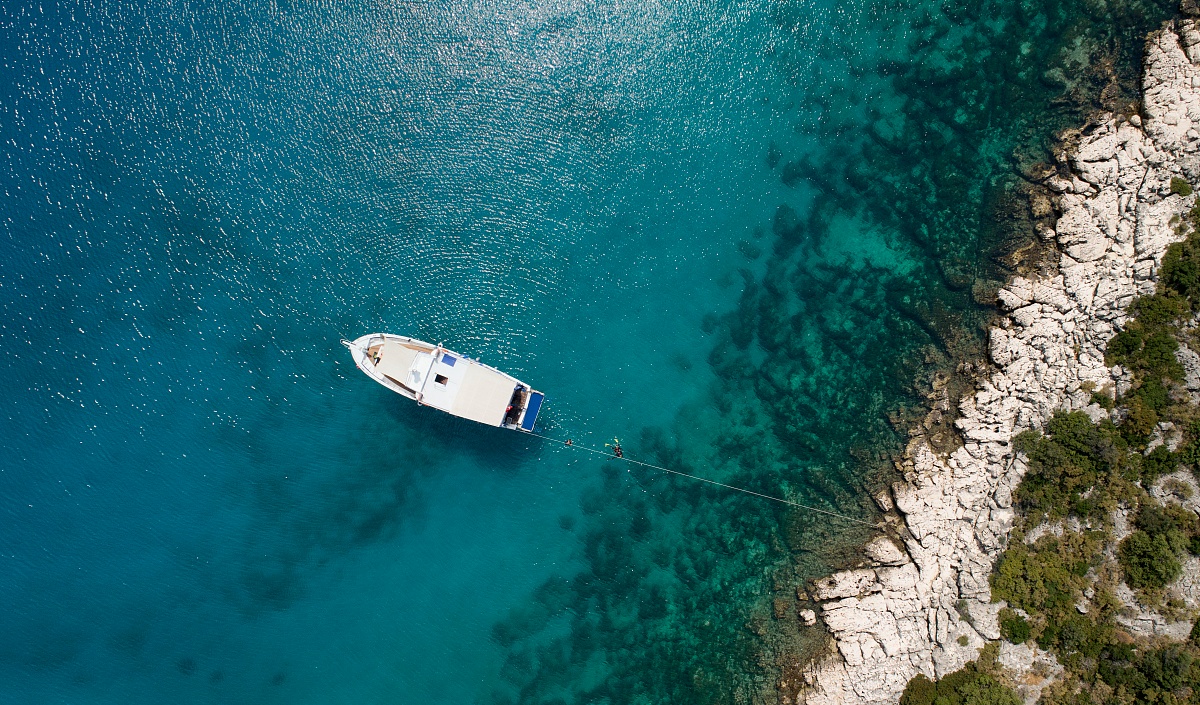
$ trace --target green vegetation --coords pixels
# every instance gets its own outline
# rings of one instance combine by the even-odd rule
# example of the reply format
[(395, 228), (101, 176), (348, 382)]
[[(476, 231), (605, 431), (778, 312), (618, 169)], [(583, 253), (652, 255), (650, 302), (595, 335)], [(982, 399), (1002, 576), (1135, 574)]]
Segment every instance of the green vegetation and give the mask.
[(1106, 393), (1097, 391), (1092, 393), (1090, 400), (1090, 402), (1098, 405), (1102, 408), (1111, 411), (1115, 406), (1115, 401), (1111, 395)]
[(1078, 613), (1075, 608), (1090, 583), (1089, 573), (1099, 567), (1106, 534), (1099, 531), (1082, 532), (1064, 532), (1062, 537), (1044, 536), (1031, 546), (1019, 541), (1004, 553), (992, 578), (993, 597), (1008, 600), (1009, 605), (1023, 609), (1031, 616), (1026, 625), (1025, 639), (1033, 637), (1041, 648), (1058, 650), (1060, 657), (1077, 653), (1093, 659), (1104, 637), (1094, 619)]
[[(1190, 553), (1200, 553), (1200, 519), (1179, 505), (1159, 506), (1143, 488), (1183, 464), (1193, 464), (1200, 456), (1200, 422), (1187, 427), (1190, 441), (1174, 453), (1161, 444), (1148, 453), (1138, 450), (1145, 441), (1143, 432), (1130, 433), (1129, 425), (1138, 422), (1132, 413), (1119, 425), (1106, 420), (1093, 424), (1084, 413), (1058, 413), (1048, 422), (1045, 433), (1025, 432), (1013, 441), (1029, 461), (1029, 469), (1014, 496), (1022, 517), (991, 578), (993, 597), (1029, 614), (1028, 620), (1012, 608), (1000, 611), (1001, 636), (1015, 644), (1034, 639), (1041, 648), (1053, 651), (1067, 670), (1069, 689), (1044, 695), (1044, 702), (1172, 702), (1192, 687), (1200, 695), (1200, 643), (1164, 646), (1160, 643), (1140, 642), (1119, 629), (1115, 617), (1123, 606), (1113, 593), (1118, 580), (1123, 579), (1151, 605), (1162, 607), (1162, 589), (1179, 576), (1183, 559)], [(1118, 566), (1106, 565), (1103, 549), (1113, 541), (1110, 533), (1112, 512), (1120, 505), (1137, 508), (1132, 523), (1133, 532), (1117, 547)], [(1043, 535), (1031, 544), (1025, 540), (1026, 530), (1045, 521), (1058, 522), (1070, 517), (1081, 522), (1082, 530)], [(1172, 403), (1161, 406), (1180, 424), (1187, 406)], [(1121, 399), (1125, 409), (1143, 397), (1130, 392)], [(1169, 382), (1146, 375), (1140, 388)]]
[[(1194, 232), (1200, 222), (1199, 206), (1188, 215), (1194, 230), (1185, 242), (1170, 246), (1165, 256), (1158, 291), (1131, 304), (1132, 321), (1108, 344), (1106, 362), (1126, 366), (1134, 375), (1133, 388), (1110, 404), (1125, 413), (1119, 426), (1107, 420), (1095, 425), (1081, 415), (1059, 414), (1047, 425), (1046, 434), (1028, 433), (1017, 441), (1030, 460), (1030, 470), (1015, 495), (1030, 527), (1045, 517), (1055, 521), (1072, 515), (1093, 530), (1065, 532), (1061, 538), (1044, 538), (1030, 546), (1018, 540), (1005, 552), (992, 579), (993, 595), (1029, 612), (1029, 633), (1043, 648), (1052, 649), (1069, 671), (1068, 686), (1044, 697), (1045, 701), (1173, 702), (1200, 690), (1200, 645), (1140, 642), (1118, 629), (1114, 617), (1122, 605), (1111, 593), (1118, 578), (1139, 591), (1140, 599), (1161, 608), (1164, 588), (1179, 576), (1187, 553), (1200, 553), (1200, 519), (1179, 506), (1160, 506), (1147, 495), (1144, 488), (1184, 464), (1195, 468), (1200, 458), (1200, 430), (1195, 410), (1177, 390), (1184, 371), (1174, 356), (1181, 341), (1189, 341), (1179, 324), (1200, 310), (1200, 243)], [(1118, 502), (1136, 508), (1132, 533), (1117, 546), (1119, 573), (1102, 563), (1109, 519)], [(1160, 420), (1187, 429), (1187, 443), (1174, 453), (1162, 444), (1147, 453), (1143, 449)], [(1002, 615), (1002, 633), (1015, 642), (1026, 636), (1014, 611)], [(1094, 592), (1085, 615), (1074, 609), (1089, 587)], [(1181, 180), (1171, 190), (1190, 196), (1191, 186)], [(1093, 400), (1109, 409), (1107, 402), (1093, 393)]]
[[(1198, 342), (1181, 328), (1180, 322), (1200, 312), (1200, 213), (1200, 205), (1195, 205), (1186, 217), (1192, 231), (1185, 241), (1171, 245), (1164, 255), (1158, 288), (1154, 294), (1140, 298), (1131, 305), (1129, 311), (1133, 318), (1110, 342), (1106, 351), (1106, 364), (1121, 364), (1134, 373), (1134, 388), (1113, 403), (1124, 410), (1127, 416), (1121, 426), (1123, 437), (1134, 446), (1142, 446), (1160, 421), (1167, 420), (1187, 429), (1192, 426), (1198, 411), (1187, 402), (1186, 394), (1176, 392), (1185, 372), (1175, 356), (1180, 344)], [(1180, 463), (1194, 464), (1200, 457), (1200, 452), (1194, 447), (1182, 449), (1180, 455), (1168, 456), (1166, 450), (1156, 450), (1148, 460), (1147, 471), (1168, 472)], [(1193, 440), (1200, 437), (1193, 427), (1189, 435)], [(1153, 478), (1147, 475), (1142, 478), (1144, 484)]]
[(1106, 648), (1097, 671), (1099, 681), (1108, 687), (1113, 702), (1143, 702), (1154, 703), (1191, 702), (1192, 698), (1179, 697), (1200, 686), (1200, 670), (1197, 666), (1197, 658), (1200, 654), (1195, 648), (1185, 644), (1174, 644), (1156, 648), (1138, 648), (1131, 644), (1113, 643)]
[[(1165, 291), (1186, 298), (1192, 311), (1200, 311), (1200, 245), (1194, 233), (1183, 242), (1171, 245), (1166, 251), (1160, 271), (1160, 291)], [(1188, 220), (1193, 227), (1193, 231), (1200, 230), (1200, 204), (1194, 206), (1188, 215)]]
[[(1014, 438), (1014, 445), (1028, 460), (1028, 471), (1013, 496), (1020, 518), (991, 578), (992, 598), (1009, 603), (999, 616), (1001, 636), (1014, 644), (1031, 640), (1054, 653), (1066, 669), (1065, 680), (1043, 693), (1042, 703), (1200, 702), (1200, 620), (1186, 644), (1136, 638), (1121, 629), (1115, 617), (1126, 607), (1114, 594), (1119, 581), (1124, 580), (1145, 604), (1177, 619), (1183, 603), (1168, 599), (1164, 589), (1180, 575), (1187, 554), (1200, 555), (1200, 518), (1178, 505), (1161, 506), (1146, 491), (1152, 483), (1182, 467), (1200, 468), (1200, 414), (1180, 385), (1184, 371), (1174, 355), (1181, 344), (1197, 344), (1180, 324), (1200, 310), (1200, 208), (1188, 214), (1192, 232), (1185, 242), (1171, 246), (1165, 254), (1158, 291), (1131, 304), (1131, 321), (1108, 344), (1105, 362), (1124, 366), (1133, 373), (1133, 386), (1118, 398), (1090, 387), (1091, 401), (1115, 413), (1097, 424), (1081, 412), (1055, 414), (1042, 432), (1027, 431)], [(975, 663), (934, 683), (918, 678), (910, 682), (902, 703), (1008, 702), (993, 692), (996, 673)], [(1175, 452), (1161, 444), (1146, 450), (1158, 424), (1166, 420), (1183, 431), (1183, 443)], [(1111, 533), (1113, 516), (1118, 507), (1132, 510), (1131, 533), (1115, 546)], [(1027, 542), (1027, 530), (1048, 521), (1059, 529)], [(1186, 484), (1173, 480), (1165, 486), (1181, 497), (1192, 492)], [(1192, 193), (1191, 184), (1176, 178), (1171, 191), (1186, 196)]]
[(1032, 430), (1024, 432), (1014, 438), (1014, 446), (1028, 458), (1029, 470), (1016, 492), (1016, 504), (1032, 527), (1045, 518), (1055, 522), (1072, 514), (1083, 520), (1105, 521), (1119, 501), (1131, 499), (1135, 490), (1130, 482), (1139, 479), (1143, 465), (1138, 454), (1129, 452), (1130, 443), (1122, 429), (1107, 420), (1095, 425), (1083, 412), (1059, 413), (1048, 422), (1046, 435)]
[(1193, 192), (1192, 186), (1184, 179), (1180, 177), (1172, 177), (1170, 183), (1170, 193), (1185, 197), (1190, 196)]
[(1143, 531), (1136, 531), (1120, 544), (1119, 558), (1127, 583), (1133, 588), (1162, 588), (1179, 576), (1182, 567), (1174, 551), (1162, 535), (1152, 537)]
[(923, 674), (919, 673), (909, 681), (899, 700), (900, 705), (928, 705), (933, 703), (937, 695), (936, 684)]
[(1119, 559), (1128, 584), (1136, 588), (1162, 588), (1180, 576), (1182, 567), (1180, 558), (1189, 552), (1200, 552), (1200, 522), (1194, 514), (1174, 505), (1162, 507), (1152, 504), (1144, 504), (1139, 512), (1135, 525), (1137, 529), (1120, 544)]
[(1128, 416), (1122, 426), (1125, 437), (1134, 444), (1143, 444), (1161, 420), (1171, 420), (1186, 423), (1196, 411), (1170, 392), (1183, 377), (1183, 369), (1175, 356), (1181, 340), (1186, 342), (1189, 337), (1182, 332), (1179, 325), (1181, 321), (1200, 311), (1200, 240), (1195, 233), (1200, 224), (1200, 204), (1187, 215), (1193, 231), (1184, 242), (1171, 245), (1165, 253), (1157, 293), (1137, 299), (1129, 309), (1134, 318), (1110, 342), (1106, 351), (1106, 364), (1121, 364), (1134, 372), (1134, 388), (1115, 403), (1126, 410)]
[(1168, 400), (1161, 380), (1165, 378), (1179, 382), (1183, 376), (1183, 368), (1174, 356), (1179, 344), (1174, 334), (1174, 325), (1189, 312), (1189, 300), (1173, 293), (1152, 295), (1138, 300), (1130, 307), (1136, 318), (1128, 323), (1125, 329), (1111, 340), (1106, 351), (1106, 362), (1110, 365), (1120, 364), (1131, 369), (1144, 384), (1149, 382), (1153, 386), (1137, 396), (1152, 409), (1161, 412)]
[(967, 664), (963, 669), (947, 675), (935, 683), (920, 673), (909, 682), (900, 698), (900, 705), (1021, 705), (1022, 701), (1013, 690), (1002, 683), (996, 675), (995, 661), (997, 650), (995, 645), (990, 645), (982, 650), (978, 659)]
[(1007, 608), (1000, 611), (999, 620), (1000, 629), (1003, 638), (1013, 643), (1018, 644), (1024, 643), (1029, 640), (1032, 634), (1030, 625), (1026, 619), (1011, 609)]

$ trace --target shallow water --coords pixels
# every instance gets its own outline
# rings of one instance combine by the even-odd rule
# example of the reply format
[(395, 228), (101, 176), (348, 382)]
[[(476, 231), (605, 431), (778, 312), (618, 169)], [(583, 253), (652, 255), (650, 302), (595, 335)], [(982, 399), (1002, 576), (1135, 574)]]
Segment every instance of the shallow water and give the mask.
[[(381, 329), (432, 339), (511, 371), (549, 394), (540, 430), (595, 445), (620, 435), (629, 454), (866, 518), (873, 512), (865, 493), (902, 440), (888, 420), (914, 414), (930, 374), (977, 350), (988, 295), (1029, 218), (1010, 217), (1015, 168), (1046, 157), (1047, 136), (1097, 105), (1127, 102), (1141, 33), (1167, 15), (1166, 5), (857, 3), (609, 4), (443, 2), (321, 6), (88, 2), (0, 7), (2, 203), (0, 431), (0, 681), (2, 702), (743, 702), (773, 688), (777, 664), (806, 643), (793, 618), (772, 621), (769, 602), (837, 561), (861, 534), (851, 526), (683, 482), (412, 407), (355, 371), (337, 339)], [(1113, 70), (1083, 69), (1110, 54)]]

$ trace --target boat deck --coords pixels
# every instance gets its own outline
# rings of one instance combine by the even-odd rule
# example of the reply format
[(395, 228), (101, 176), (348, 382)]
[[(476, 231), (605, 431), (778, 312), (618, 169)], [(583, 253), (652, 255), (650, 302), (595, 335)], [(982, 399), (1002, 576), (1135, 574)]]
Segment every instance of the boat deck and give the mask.
[(415, 392), (409, 380), (409, 374), (414, 362), (420, 351), (415, 348), (396, 341), (386, 340), (381, 345), (372, 347), (369, 351), (375, 361), (375, 370), (392, 381)]

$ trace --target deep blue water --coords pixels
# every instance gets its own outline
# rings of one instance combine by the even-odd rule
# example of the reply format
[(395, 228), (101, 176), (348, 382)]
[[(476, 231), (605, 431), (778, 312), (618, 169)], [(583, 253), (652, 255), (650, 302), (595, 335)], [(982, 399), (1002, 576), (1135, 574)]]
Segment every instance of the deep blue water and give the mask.
[[(381, 329), (437, 341), (510, 371), (549, 393), (540, 429), (594, 445), (621, 435), (629, 454), (869, 518), (866, 489), (902, 439), (890, 422), (916, 408), (927, 376), (973, 350), (1015, 228), (998, 226), (1019, 165), (1045, 156), (1046, 136), (1092, 107), (1111, 74), (1085, 69), (1087, 60), (1116, 55), (1118, 79), (1130, 76), (1141, 32), (1168, 15), (1160, 5), (1095, 8), (1087, 3), (498, 3), (437, 0), (418, 3), (17, 2), (0, 5), (0, 228), (0, 703), (727, 702), (772, 690), (777, 664), (813, 636), (766, 618), (771, 600), (840, 559), (861, 533), (840, 524), (673, 480), (412, 406), (357, 373), (337, 340)], [(1058, 65), (1074, 73), (1066, 83), (1045, 72)]]

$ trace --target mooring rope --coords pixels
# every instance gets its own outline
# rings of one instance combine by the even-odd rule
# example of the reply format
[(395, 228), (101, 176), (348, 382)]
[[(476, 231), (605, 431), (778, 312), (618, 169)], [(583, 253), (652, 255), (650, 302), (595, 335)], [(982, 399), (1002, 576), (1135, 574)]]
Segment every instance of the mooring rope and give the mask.
[(533, 436), (563, 444), (564, 447), (582, 450), (645, 467), (703, 482), (806, 510), (842, 519), (873, 528), (878, 528), (875, 524), (831, 511), (794, 502), (790, 500), (761, 493), (735, 486), (630, 458), (619, 456), (613, 453), (576, 444), (572, 439), (555, 438), (534, 432), (528, 432)]

